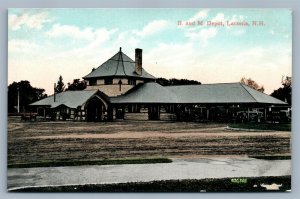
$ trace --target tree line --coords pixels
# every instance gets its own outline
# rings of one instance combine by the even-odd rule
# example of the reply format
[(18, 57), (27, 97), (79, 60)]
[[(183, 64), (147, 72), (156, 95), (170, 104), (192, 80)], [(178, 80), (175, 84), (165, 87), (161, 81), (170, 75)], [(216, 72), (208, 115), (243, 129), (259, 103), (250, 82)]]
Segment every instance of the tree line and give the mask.
[(200, 82), (195, 80), (181, 79), (172, 78), (170, 79), (162, 78), (158, 78), (157, 77), (156, 82), (159, 84), (163, 86), (180, 85), (199, 85), (202, 83)]
[[(18, 100), (18, 95), (19, 97), (19, 102), (20, 112), (23, 112), (30, 109), (29, 104), (30, 104), (37, 101), (47, 97), (48, 96), (45, 92), (45, 89), (41, 88), (33, 87), (30, 83), (30, 82), (26, 80), (23, 80), (19, 82), (14, 82), (9, 85), (8, 88), (8, 113), (13, 113), (17, 112)], [(56, 93), (58, 93), (69, 90), (84, 90), (86, 87), (86, 82), (83, 80), (78, 79), (74, 79), (72, 83), (67, 83), (67, 88), (64, 87), (66, 87), (63, 81), (63, 80), (62, 76), (59, 76), (59, 78), (54, 89)]]
[(19, 96), (19, 102), (20, 112), (22, 112), (29, 109), (29, 104), (44, 98), (48, 96), (45, 92), (45, 89), (33, 87), (31, 86), (29, 81), (25, 80), (23, 80), (19, 82), (14, 82), (8, 86), (8, 113), (12, 113), (17, 112), (18, 98), (18, 94)]
[[(287, 103), (290, 105), (291, 105), (292, 95), (292, 77), (288, 76), (283, 76), (282, 79), (281, 83), (282, 85), (281, 87), (273, 91), (270, 95)], [(264, 88), (263, 86), (259, 86), (255, 81), (250, 78), (247, 78), (243, 77), (240, 81), (240, 83), (242, 83), (250, 87), (263, 93), (264, 92)]]
[(61, 92), (71, 90), (69, 91), (80, 90), (84, 90), (86, 88), (87, 84), (85, 80), (75, 79), (74, 79), (72, 83), (67, 83), (68, 87), (66, 88), (65, 89), (65, 84), (64, 84), (62, 76), (60, 75), (57, 83), (56, 84), (55, 88), (54, 89), (56, 93), (60, 93)]

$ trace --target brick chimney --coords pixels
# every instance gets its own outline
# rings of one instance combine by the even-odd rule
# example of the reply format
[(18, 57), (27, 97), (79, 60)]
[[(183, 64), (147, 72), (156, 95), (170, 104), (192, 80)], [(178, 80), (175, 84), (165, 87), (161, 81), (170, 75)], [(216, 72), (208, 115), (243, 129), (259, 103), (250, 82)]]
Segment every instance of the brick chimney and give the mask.
[(136, 48), (135, 51), (135, 70), (136, 74), (141, 75), (142, 75), (142, 49)]

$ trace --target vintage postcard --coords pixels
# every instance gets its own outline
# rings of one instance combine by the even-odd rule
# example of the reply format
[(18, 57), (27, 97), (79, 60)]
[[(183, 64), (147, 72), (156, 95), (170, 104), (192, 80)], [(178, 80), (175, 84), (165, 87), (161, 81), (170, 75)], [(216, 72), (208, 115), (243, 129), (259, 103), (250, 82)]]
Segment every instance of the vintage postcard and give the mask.
[(11, 8), (8, 12), (8, 158), (7, 189), (14, 192), (266, 192), (270, 191), (289, 192), (291, 188), (292, 43), (292, 11), (288, 9), (211, 9), (207, 8), (179, 9), (34, 9)]

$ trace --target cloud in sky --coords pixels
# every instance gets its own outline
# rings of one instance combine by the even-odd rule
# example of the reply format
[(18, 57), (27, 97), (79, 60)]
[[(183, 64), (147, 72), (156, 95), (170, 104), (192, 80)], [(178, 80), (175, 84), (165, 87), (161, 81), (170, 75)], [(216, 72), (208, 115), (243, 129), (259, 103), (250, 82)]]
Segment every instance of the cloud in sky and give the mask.
[(46, 33), (49, 37), (54, 37), (52, 38), (61, 37), (68, 37), (78, 39), (94, 40), (95, 32), (93, 32), (92, 28), (84, 28), (82, 31), (79, 27), (72, 25), (68, 25), (54, 24), (52, 27), (52, 29)]
[(224, 13), (219, 13), (211, 20), (212, 22), (225, 21), (225, 17)]
[[(216, 37), (221, 27), (208, 26), (210, 27), (204, 26), (195, 26), (191, 28), (187, 28), (185, 31), (185, 36), (190, 39), (194, 41), (198, 41), (202, 42), (203, 45), (207, 45), (210, 39)], [(204, 21), (204, 25), (205, 24), (207, 19), (207, 21), (216, 22), (221, 22), (226, 23), (226, 21), (232, 22), (235, 21), (241, 21), (245, 19), (242, 15), (236, 16), (238, 15), (229, 16), (225, 16), (224, 12), (219, 12), (215, 15), (211, 15), (210, 18), (208, 17), (209, 9), (205, 9), (200, 11), (194, 16), (188, 20), (186, 21), (190, 22), (199, 21)], [(236, 29), (238, 28), (233, 29), (228, 26), (226, 26), (226, 27), (231, 34), (237, 36), (244, 34), (247, 31), (244, 29)]]
[(187, 76), (188, 71), (190, 71), (191, 67), (195, 66), (195, 57), (199, 57), (195, 51), (194, 46), (192, 42), (185, 43), (173, 43), (169, 44), (165, 43), (159, 43), (156, 48), (150, 50), (146, 53), (144, 59), (148, 66), (149, 65), (153, 67), (149, 67), (149, 71), (152, 71), (154, 75), (158, 77), (162, 77), (164, 76), (170, 78), (174, 77), (178, 77), (182, 78)]
[(208, 40), (216, 36), (218, 32), (217, 28), (215, 28), (211, 27), (213, 28), (199, 29), (195, 29), (186, 32), (186, 36), (192, 40), (199, 40), (204, 43), (203, 44), (207, 45)]
[[(207, 47), (198, 48), (193, 42), (181, 44), (169, 44), (161, 43), (158, 48), (152, 50), (145, 55), (145, 62), (153, 67), (147, 69), (158, 77), (195, 79), (203, 83), (209, 83), (238, 82), (243, 77), (250, 77), (265, 87), (267, 93), (271, 93), (275, 88), (279, 88), (281, 85), (280, 79), (281, 75), (287, 74), (291, 75), (290, 67), (291, 65), (291, 58), (290, 60), (291, 51), (272, 47), (264, 48), (260, 46), (247, 49), (238, 49), (234, 51), (218, 51), (214, 54), (206, 53), (205, 50)], [(177, 55), (177, 58), (170, 56), (171, 55)], [(268, 78), (266, 78), (265, 74), (268, 74)]]
[(49, 20), (47, 12), (40, 12), (40, 13), (29, 15), (31, 14), (25, 13), (18, 15), (14, 14), (10, 14), (8, 18), (8, 27), (13, 30), (18, 30), (23, 26), (27, 27), (31, 29), (40, 29), (42, 28), (44, 23), (48, 23), (52, 20)]
[(16, 52), (23, 52), (29, 49), (31, 49), (29, 50), (38, 49), (40, 46), (32, 42), (26, 41), (28, 40), (17, 39), (13, 39), (9, 41), (8, 47), (8, 51), (13, 53)]
[(201, 10), (198, 12), (192, 17), (187, 20), (187, 21), (191, 22), (205, 19), (208, 15), (209, 11), (209, 9), (204, 9), (202, 10)]
[(155, 20), (153, 21), (152, 21), (145, 26), (144, 27), (141, 31), (137, 31), (136, 34), (139, 36), (143, 37), (152, 35), (161, 31), (162, 31), (168, 27), (169, 23), (167, 20)]
[[(9, 72), (8, 83), (28, 79), (34, 86), (44, 88), (48, 94), (53, 93), (53, 84), (61, 74), (66, 84), (76, 78), (80, 78), (90, 72), (92, 68), (97, 67), (118, 52), (120, 46), (124, 52), (134, 59), (134, 48), (143, 48), (143, 64), (147, 71), (158, 77), (195, 79), (204, 83), (237, 82), (242, 76), (250, 77), (265, 86), (267, 93), (280, 86), (281, 75), (291, 75), (291, 28), (287, 22), (290, 18), (287, 13), (275, 11), (269, 14), (267, 10), (227, 9), (160, 9), (156, 10), (148, 9), (144, 10), (126, 9), (118, 10), (112, 9), (107, 12), (101, 9), (75, 10), (50, 10), (36, 11), (15, 9), (9, 15), (9, 39), (8, 48), (9, 52), (8, 67)], [(231, 20), (244, 20), (248, 18), (263, 19), (269, 25), (261, 29), (247, 28), (197, 27), (190, 28), (177, 26), (177, 20), (210, 20), (214, 21)], [(123, 17), (112, 18), (121, 12)], [(268, 79), (264, 75), (268, 73)], [(271, 25), (276, 23), (280, 26)]]
[[(109, 46), (109, 47), (105, 45), (105, 43), (110, 41), (111, 40), (113, 35), (117, 33), (117, 29), (113, 29), (109, 30), (105, 28), (100, 28), (96, 30), (90, 33), (84, 34), (84, 29), (82, 32), (81, 37), (75, 36), (72, 34), (69, 35), (69, 39), (75, 39), (73, 40), (80, 39), (78, 40), (85, 38), (87, 41), (82, 46), (63, 50), (61, 53), (54, 54), (53, 57), (55, 57), (58, 59), (64, 59), (72, 57), (75, 57), (87, 60), (88, 59), (94, 59), (94, 58), (98, 59), (99, 56), (103, 56), (103, 54), (108, 54), (103, 52), (111, 52), (110, 50), (114, 45)], [(89, 34), (91, 38), (87, 38), (87, 34), (88, 36)], [(68, 40), (68, 38), (65, 39)], [(60, 44), (63, 45), (65, 44)]]
[(141, 38), (139, 37), (134, 33), (136, 31), (124, 31), (119, 33), (115, 42), (116, 45), (122, 46), (133, 47), (133, 48), (138, 46), (140, 42)]
[(240, 36), (246, 33), (247, 32), (243, 29), (237, 29), (239, 30), (234, 30), (230, 31), (231, 34), (236, 36)]

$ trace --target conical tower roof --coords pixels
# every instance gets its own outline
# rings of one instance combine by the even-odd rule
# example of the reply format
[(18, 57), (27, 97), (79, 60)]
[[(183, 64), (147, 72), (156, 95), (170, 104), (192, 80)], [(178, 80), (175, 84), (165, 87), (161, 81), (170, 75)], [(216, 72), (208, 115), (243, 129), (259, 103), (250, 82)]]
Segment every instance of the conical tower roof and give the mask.
[(129, 57), (121, 51), (121, 47), (120, 51), (113, 56), (97, 68), (87, 75), (82, 78), (84, 79), (97, 78), (101, 77), (118, 76), (124, 76), (135, 77), (145, 79), (155, 79), (155, 77), (150, 74), (143, 68), (142, 73), (142, 75), (138, 75), (135, 71), (135, 61), (134, 61)]

